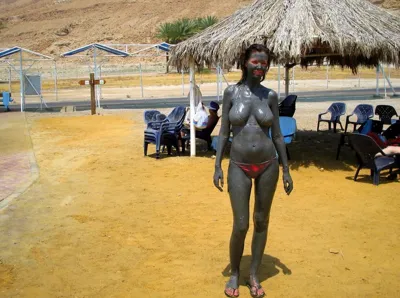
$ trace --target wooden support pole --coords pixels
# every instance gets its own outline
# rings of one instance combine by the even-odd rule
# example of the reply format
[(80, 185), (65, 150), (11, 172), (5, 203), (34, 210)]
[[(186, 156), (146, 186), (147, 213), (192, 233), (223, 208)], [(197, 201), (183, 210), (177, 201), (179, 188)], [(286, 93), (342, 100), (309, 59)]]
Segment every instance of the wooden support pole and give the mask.
[(90, 81), (91, 99), (91, 113), (92, 115), (96, 114), (96, 105), (95, 88), (95, 84), (94, 79), (95, 81), (94, 74), (95, 73), (90, 73)]
[(90, 73), (90, 79), (88, 80), (80, 80), (79, 83), (81, 85), (90, 85), (91, 101), (91, 113), (92, 115), (96, 114), (96, 85), (101, 85), (106, 83), (106, 80), (102, 79), (95, 79), (95, 73)]
[(289, 71), (289, 66), (286, 65), (285, 68), (285, 96), (287, 97), (289, 94), (289, 86), (290, 82)]
[(379, 84), (379, 79), (380, 69), (379, 64), (377, 64), (376, 69), (376, 92), (375, 97), (380, 97)]
[(194, 94), (195, 78), (195, 64), (193, 58), (191, 58), (190, 63), (190, 155), (192, 156), (196, 156), (196, 140), (195, 135), (196, 133), (193, 119), (195, 112), (195, 98)]
[(139, 65), (140, 79), (141, 95), (142, 99), (144, 96), (143, 86), (143, 82), (142, 67), (140, 62)]
[(278, 82), (278, 100), (280, 100), (280, 95), (281, 97), (280, 90), (280, 77), (281, 79), (280, 74), (280, 64), (278, 64), (278, 78), (277, 76)]
[[(287, 97), (289, 94), (289, 87), (290, 83), (289, 70), (295, 66), (297, 64), (295, 63), (285, 64), (285, 96)], [(294, 75), (293, 78), (294, 80)]]

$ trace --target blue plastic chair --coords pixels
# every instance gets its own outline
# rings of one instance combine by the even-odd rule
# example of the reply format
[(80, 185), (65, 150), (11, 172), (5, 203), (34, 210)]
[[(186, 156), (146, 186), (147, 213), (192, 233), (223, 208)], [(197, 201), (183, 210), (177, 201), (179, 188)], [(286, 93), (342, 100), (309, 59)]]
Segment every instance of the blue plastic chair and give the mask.
[[(279, 122), (282, 135), (284, 139), (284, 141), (286, 145), (291, 143), (295, 137), (296, 131), (297, 131), (297, 127), (296, 120), (292, 117), (283, 116), (279, 117)], [(290, 155), (287, 145), (286, 147), (286, 151), (288, 159), (291, 160)], [(271, 138), (271, 128), (269, 132)]]
[(146, 110), (144, 113), (144, 120), (145, 124), (147, 124), (152, 121), (156, 121), (156, 116), (161, 113), (157, 110)]
[[(347, 132), (347, 129), (349, 124), (353, 124), (353, 131), (355, 131), (357, 125), (364, 124), (366, 121), (374, 116), (374, 108), (372, 105), (368, 104), (361, 104), (357, 105), (352, 113), (346, 117), (345, 132)], [(356, 121), (352, 121), (351, 122), (350, 117), (354, 115), (358, 116)]]
[(2, 92), (3, 102), (4, 107), (5, 105), (6, 111), (10, 111), (9, 104), (13, 101), (11, 97), (11, 93), (9, 92)]
[(296, 105), (297, 95), (295, 95), (291, 94), (293, 95), (288, 95), (279, 105), (279, 116), (282, 116), (293, 117), (294, 114), (296, 109)]
[[(147, 127), (144, 133), (144, 155), (147, 156), (148, 143), (149, 144), (151, 143), (156, 145), (156, 158), (158, 159), (160, 156), (160, 151), (161, 145), (166, 145), (168, 149), (168, 154), (171, 154), (172, 145), (176, 148), (179, 156), (180, 153), (178, 143), (180, 132), (183, 126), (184, 117), (186, 112), (185, 107), (179, 106), (174, 108), (170, 114), (163, 120), (157, 121), (151, 121), (147, 123)], [(161, 115), (157, 114), (156, 117)]]
[[(336, 132), (336, 125), (339, 124), (342, 130), (344, 130), (342, 124), (340, 120), (340, 117), (345, 114), (346, 110), (346, 104), (341, 102), (336, 102), (331, 104), (327, 111), (318, 115), (317, 130), (319, 132), (320, 122), (327, 122), (328, 124), (328, 129), (331, 130), (331, 124), (333, 124), (333, 130), (335, 134)], [(330, 119), (323, 119), (322, 116), (329, 113), (331, 114), (331, 115)]]
[(400, 116), (397, 114), (397, 112), (393, 106), (389, 105), (377, 105), (375, 109), (375, 115), (377, 115), (379, 116), (379, 120), (384, 124), (389, 124), (389, 125), (394, 123), (398, 120), (395, 119), (392, 119), (392, 117), (396, 116), (396, 117)]

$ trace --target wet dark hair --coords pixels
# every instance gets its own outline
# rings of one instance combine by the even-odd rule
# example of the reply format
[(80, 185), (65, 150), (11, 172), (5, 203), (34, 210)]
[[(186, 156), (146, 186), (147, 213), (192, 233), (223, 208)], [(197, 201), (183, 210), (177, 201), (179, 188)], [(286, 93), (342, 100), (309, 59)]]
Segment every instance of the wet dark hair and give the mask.
[[(242, 70), (242, 76), (238, 84), (242, 84), (246, 81), (247, 77), (247, 68), (246, 63), (249, 59), (252, 53), (255, 52), (264, 52), (267, 56), (267, 71), (269, 70), (270, 66), (271, 56), (270, 52), (267, 47), (261, 44), (252, 44), (252, 45), (248, 47), (244, 53), (241, 56), (239, 61), (241, 70)], [(261, 78), (260, 82), (261, 82), (265, 79), (265, 75)]]

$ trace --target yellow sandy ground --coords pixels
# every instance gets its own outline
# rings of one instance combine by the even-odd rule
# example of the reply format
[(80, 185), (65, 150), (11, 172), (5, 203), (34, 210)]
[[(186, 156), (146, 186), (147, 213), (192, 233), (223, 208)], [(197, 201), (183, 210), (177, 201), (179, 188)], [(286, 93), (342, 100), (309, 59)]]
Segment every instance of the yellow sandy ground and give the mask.
[[(212, 185), (214, 161), (209, 155), (197, 158), (164, 156), (159, 160), (143, 156), (142, 142), (143, 126), (139, 111), (102, 116), (40, 117), (31, 119), (31, 132), (37, 160), (40, 167), (40, 177), (32, 187), (0, 214), (0, 297), (224, 297), (223, 290), (229, 268), (228, 247), (232, 218), (228, 194), (218, 192)], [(298, 142), (292, 145), (292, 173), (295, 189), (290, 197), (285, 196), (280, 180), (272, 210), (268, 244), (260, 274), (262, 283), (270, 297), (399, 297), (400, 247), (400, 217), (399, 182), (382, 180), (380, 187), (373, 186), (366, 176), (357, 183), (351, 180), (354, 173), (353, 154), (345, 148), (340, 162), (333, 159), (337, 138), (304, 132), (299, 134)], [(247, 238), (241, 273), (244, 279), (249, 268), (251, 229)], [(248, 289), (241, 285), (241, 297), (250, 297)], [(222, 166), (227, 169), (227, 158)]]

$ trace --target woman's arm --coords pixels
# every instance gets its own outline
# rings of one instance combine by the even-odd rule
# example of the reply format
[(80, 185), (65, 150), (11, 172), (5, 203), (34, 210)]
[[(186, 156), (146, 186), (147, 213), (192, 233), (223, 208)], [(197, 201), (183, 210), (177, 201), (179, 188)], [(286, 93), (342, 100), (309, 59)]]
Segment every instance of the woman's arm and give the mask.
[(232, 103), (232, 97), (234, 90), (235, 86), (230, 86), (226, 88), (223, 97), (223, 101), (221, 121), (221, 125), (219, 135), (215, 164), (214, 185), (221, 191), (224, 184), (223, 173), (221, 167), (222, 158), (227, 144), (229, 139), (230, 132), (230, 128), (229, 113)]
[(221, 119), (221, 125), (219, 135), (217, 151), (216, 156), (215, 167), (221, 167), (221, 165), (222, 157), (228, 141), (229, 140), (230, 130), (229, 112), (231, 107), (231, 102), (233, 91), (233, 86), (228, 86), (230, 87), (226, 88), (223, 97), (223, 103)]
[(286, 147), (284, 141), (284, 139), (281, 132), (279, 121), (279, 115), (278, 100), (276, 92), (275, 92), (271, 90), (268, 96), (270, 104), (270, 107), (274, 117), (273, 116), (273, 121), (271, 129), (271, 137), (282, 163), (283, 169), (283, 171), (289, 171), (287, 156), (286, 151)]
[(284, 187), (287, 194), (290, 194), (293, 188), (293, 183), (291, 178), (289, 172), (288, 160), (286, 152), (286, 146), (284, 142), (284, 139), (281, 132), (279, 121), (279, 117), (278, 98), (276, 92), (271, 90), (268, 95), (271, 110), (274, 116), (271, 131), (272, 140), (274, 144), (281, 161), (283, 168), (283, 173)]

